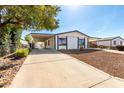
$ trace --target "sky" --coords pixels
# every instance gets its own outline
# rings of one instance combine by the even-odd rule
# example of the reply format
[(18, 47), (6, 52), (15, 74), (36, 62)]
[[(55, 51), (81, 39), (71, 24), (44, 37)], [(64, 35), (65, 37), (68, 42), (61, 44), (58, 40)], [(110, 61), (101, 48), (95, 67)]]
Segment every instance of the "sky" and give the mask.
[[(105, 5), (98, 6), (92, 5), (87, 6), (85, 5), (62, 5), (64, 6), (60, 6), (61, 10), (56, 18), (59, 19), (59, 28), (55, 29), (57, 30), (49, 31), (40, 31), (37, 33), (48, 33), (52, 34), (64, 32), (76, 30), (78, 30), (83, 33), (93, 37), (99, 37), (103, 38), (107, 37), (120, 36), (123, 38), (124, 38), (124, 6), (118, 5), (114, 6), (110, 5), (109, 6)], [(30, 33), (30, 31), (23, 31), (22, 36), (23, 39), (24, 37), (24, 36)]]

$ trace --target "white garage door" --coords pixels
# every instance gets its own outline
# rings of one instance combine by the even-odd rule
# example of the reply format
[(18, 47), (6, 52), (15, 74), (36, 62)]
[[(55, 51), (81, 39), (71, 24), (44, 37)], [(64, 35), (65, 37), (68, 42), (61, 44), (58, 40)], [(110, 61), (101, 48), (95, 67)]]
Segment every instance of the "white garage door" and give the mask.
[(77, 49), (78, 47), (78, 41), (77, 37), (67, 37), (67, 48), (70, 49)]

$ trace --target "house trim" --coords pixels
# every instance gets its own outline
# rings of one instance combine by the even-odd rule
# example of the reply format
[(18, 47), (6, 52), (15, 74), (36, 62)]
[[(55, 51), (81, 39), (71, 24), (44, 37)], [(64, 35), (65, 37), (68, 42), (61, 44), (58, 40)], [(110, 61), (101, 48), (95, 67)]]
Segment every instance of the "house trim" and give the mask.
[(57, 36), (57, 50), (59, 50), (59, 43), (58, 45), (59, 41), (58, 38), (59, 40), (59, 36)]
[(66, 35), (66, 49), (68, 49), (68, 37)]
[(77, 46), (79, 50), (79, 37), (77, 37), (77, 43), (78, 45)]
[(56, 36), (54, 36), (54, 49), (56, 49)]
[(84, 35), (88, 37), (91, 37), (77, 30), (75, 30), (73, 31), (64, 32), (56, 34), (55, 35), (65, 34), (68, 33), (77, 32)]
[(84, 39), (84, 49), (85, 47), (85, 37)]

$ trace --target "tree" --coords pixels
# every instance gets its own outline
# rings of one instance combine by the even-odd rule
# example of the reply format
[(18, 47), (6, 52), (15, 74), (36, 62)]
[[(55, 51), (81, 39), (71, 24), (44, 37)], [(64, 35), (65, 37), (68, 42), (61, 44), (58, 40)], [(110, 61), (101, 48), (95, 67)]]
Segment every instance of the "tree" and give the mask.
[(10, 48), (8, 47), (10, 42), (9, 38), (10, 40), (10, 34), (9, 36), (10, 32), (10, 29), (8, 27), (4, 27), (2, 30), (2, 32), (0, 28), (1, 33), (0, 31), (0, 42), (1, 40), (0, 45), (0, 55), (2, 56), (8, 54), (10, 52)]
[(9, 6), (3, 5), (5, 6), (0, 6), (0, 36), (1, 36), (0, 40), (0, 44), (7, 44), (7, 42), (11, 40), (12, 43), (16, 44), (15, 42), (20, 40), (20, 36), (23, 29), (34, 30), (51, 30), (55, 29), (59, 27), (59, 21), (56, 17), (58, 13), (60, 10), (61, 9), (57, 6), (47, 5), (35, 6), (29, 5), (31, 6), (23, 6), (25, 5), (19, 6)]
[(33, 39), (31, 35), (29, 35), (31, 34), (27, 35), (26, 34), (25, 39), (28, 43), (31, 49), (32, 49)]
[(12, 47), (11, 52), (13, 52), (18, 48), (21, 46), (20, 40), (21, 38), (22, 29), (17, 28), (13, 27), (12, 29), (11, 27), (10, 37), (11, 45), (10, 46)]
[(46, 29), (44, 30), (52, 30), (58, 27), (58, 20), (56, 18), (57, 15), (60, 10), (61, 9), (57, 6), (48, 5), (34, 6), (30, 5), (32, 6), (26, 6), (22, 5), (24, 6), (0, 6), (0, 20), (1, 18), (0, 24), (0, 28), (4, 27), (8, 24), (19, 26), (20, 26), (24, 29), (29, 29), (42, 30)]
[(29, 34), (25, 36), (25, 40), (29, 43), (31, 43), (33, 39), (31, 35)]

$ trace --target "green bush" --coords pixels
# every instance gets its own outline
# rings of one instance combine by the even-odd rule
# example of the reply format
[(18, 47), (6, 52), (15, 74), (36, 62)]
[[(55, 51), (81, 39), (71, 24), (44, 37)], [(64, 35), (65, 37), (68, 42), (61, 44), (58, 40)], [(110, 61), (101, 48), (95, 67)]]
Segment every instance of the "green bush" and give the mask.
[(117, 46), (116, 45), (117, 50), (122, 51), (124, 51), (124, 46), (119, 46), (121, 45)]
[(97, 48), (98, 47), (97, 44), (91, 43), (90, 42), (90, 47), (93, 48)]
[(23, 48), (21, 49), (17, 49), (16, 52), (16, 56), (19, 57), (26, 57), (29, 53), (29, 49), (27, 48)]
[(107, 46), (99, 45), (98, 48), (107, 49), (109, 47)]
[(109, 49), (116, 50), (118, 49), (115, 47), (110, 46)]

